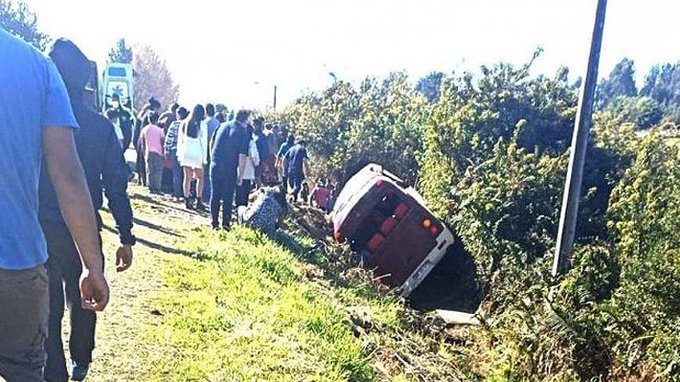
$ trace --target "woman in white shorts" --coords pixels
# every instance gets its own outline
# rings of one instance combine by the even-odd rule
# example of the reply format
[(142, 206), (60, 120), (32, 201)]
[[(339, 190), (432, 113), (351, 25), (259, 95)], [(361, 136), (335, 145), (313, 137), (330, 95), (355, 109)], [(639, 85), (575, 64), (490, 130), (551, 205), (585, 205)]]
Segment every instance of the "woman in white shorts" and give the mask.
[(196, 195), (197, 195), (195, 208), (200, 211), (205, 210), (205, 206), (201, 200), (204, 184), (204, 175), (203, 170), (207, 155), (207, 141), (202, 122), (205, 116), (205, 108), (201, 105), (196, 105), (188, 119), (182, 123), (179, 134), (177, 153), (178, 160), (183, 169), (184, 177), (183, 189), (185, 198), (185, 204), (188, 209), (193, 209), (194, 207), (190, 192), (192, 179), (196, 179)]

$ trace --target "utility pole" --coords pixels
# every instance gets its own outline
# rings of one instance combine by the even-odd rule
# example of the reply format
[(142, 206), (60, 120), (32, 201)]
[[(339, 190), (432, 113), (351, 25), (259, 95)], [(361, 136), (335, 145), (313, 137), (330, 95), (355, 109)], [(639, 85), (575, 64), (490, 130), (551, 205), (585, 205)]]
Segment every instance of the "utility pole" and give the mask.
[(274, 111), (276, 109), (277, 101), (277, 85), (274, 85), (274, 92), (273, 103), (273, 107)]
[(598, 0), (594, 27), (586, 75), (581, 87), (578, 107), (572, 141), (570, 157), (562, 204), (557, 240), (557, 245), (552, 270), (553, 277), (566, 273), (570, 265), (578, 213), (584, 165), (585, 161), (589, 134), (592, 122), (592, 114), (600, 55), (606, 10), (607, 0)]

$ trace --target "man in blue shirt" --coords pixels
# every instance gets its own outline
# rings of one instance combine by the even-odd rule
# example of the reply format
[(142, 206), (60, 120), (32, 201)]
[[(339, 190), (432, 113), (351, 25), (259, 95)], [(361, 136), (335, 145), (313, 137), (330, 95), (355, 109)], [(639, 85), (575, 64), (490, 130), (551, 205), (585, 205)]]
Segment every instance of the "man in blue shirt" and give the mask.
[(220, 204), (223, 210), (222, 221), (222, 227), (228, 230), (231, 224), (233, 204), (236, 187), (241, 185), (248, 155), (250, 136), (247, 131), (247, 123), (251, 113), (246, 110), (240, 110), (237, 114), (235, 120), (224, 124), (216, 130), (211, 147), (211, 164), (210, 171), (212, 194), (210, 202), (213, 229), (217, 229), (219, 225)]
[[(298, 202), (298, 196), (302, 190), (306, 174), (309, 174), (309, 169), (307, 161), (308, 157), (306, 147), (306, 143), (304, 140), (300, 140), (296, 145), (289, 149), (284, 157), (284, 162), (287, 163), (287, 174), (293, 188), (292, 193), (293, 201)], [(307, 198), (303, 196), (303, 201)]]
[(45, 360), (44, 342), (47, 333), (48, 305), (48, 282), (44, 264), (47, 259), (46, 243), (38, 219), (38, 183), (43, 158), (55, 189), (63, 216), (77, 245), (83, 264), (83, 269), (80, 280), (81, 304), (86, 309), (103, 310), (108, 302), (109, 291), (102, 267), (102, 256), (95, 217), (83, 170), (76, 153), (73, 131), (77, 126), (64, 85), (53, 63), (32, 47), (0, 28), (0, 156), (3, 162), (3, 176), (0, 183), (0, 308), (0, 379), (12, 381), (43, 381), (43, 368)]
[[(207, 117), (204, 123), (207, 142), (205, 147), (211, 147), (211, 140), (216, 130), (221, 124), (215, 114), (216, 113), (215, 106), (209, 102), (205, 108)], [(207, 159), (204, 171), (204, 183), (203, 194), (202, 196), (203, 200), (209, 201), (211, 197), (210, 166), (210, 153), (207, 149)]]
[(288, 174), (287, 162), (284, 160), (287, 153), (294, 145), (295, 141), (294, 135), (291, 133), (289, 133), (285, 142), (281, 144), (277, 154), (276, 163), (276, 167), (280, 169), (282, 176), (282, 189), (285, 195), (287, 193), (288, 185)]

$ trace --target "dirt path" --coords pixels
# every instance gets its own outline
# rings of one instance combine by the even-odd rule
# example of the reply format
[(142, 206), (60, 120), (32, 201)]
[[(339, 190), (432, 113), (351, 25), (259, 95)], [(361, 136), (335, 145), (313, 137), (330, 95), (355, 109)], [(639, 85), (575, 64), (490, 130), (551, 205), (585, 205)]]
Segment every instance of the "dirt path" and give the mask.
[[(163, 196), (151, 196), (142, 188), (134, 186), (130, 189), (135, 217), (134, 233), (138, 238), (138, 243), (134, 248), (133, 267), (124, 273), (116, 273), (113, 266), (118, 239), (109, 227), (115, 226), (108, 211), (103, 214), (106, 227), (103, 233), (104, 248), (107, 265), (107, 275), (111, 286), (112, 296), (110, 304), (106, 311), (98, 316), (95, 358), (87, 381), (123, 381), (146, 380), (144, 376), (152, 361), (162, 356), (164, 352), (163, 345), (158, 343), (151, 343), (144, 334), (145, 328), (158, 325), (158, 317), (152, 302), (162, 285), (162, 269), (173, 257), (185, 255), (176, 250), (175, 244), (196, 226), (200, 224), (208, 224), (208, 219), (195, 213), (190, 213), (183, 209), (181, 205)], [(64, 321), (64, 338), (68, 340), (68, 313)]]

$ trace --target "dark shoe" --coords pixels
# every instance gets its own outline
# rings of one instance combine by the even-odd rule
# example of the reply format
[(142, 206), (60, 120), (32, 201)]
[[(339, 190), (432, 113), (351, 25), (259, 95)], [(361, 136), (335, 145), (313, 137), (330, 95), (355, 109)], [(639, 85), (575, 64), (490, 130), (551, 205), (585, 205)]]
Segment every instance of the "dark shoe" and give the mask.
[(225, 224), (227, 225), (222, 225), (222, 230), (227, 231), (227, 232), (231, 231), (231, 225), (229, 224)]
[(202, 212), (206, 210), (206, 206), (202, 203), (200, 199), (197, 199), (196, 208), (197, 211)]
[(185, 207), (190, 210), (193, 210), (194, 208), (193, 204), (192, 203), (192, 199), (190, 198), (185, 198)]
[(83, 364), (79, 364), (73, 361), (72, 365), (71, 380), (76, 381), (83, 381), (86, 377), (88, 373), (89, 369), (89, 363)]

